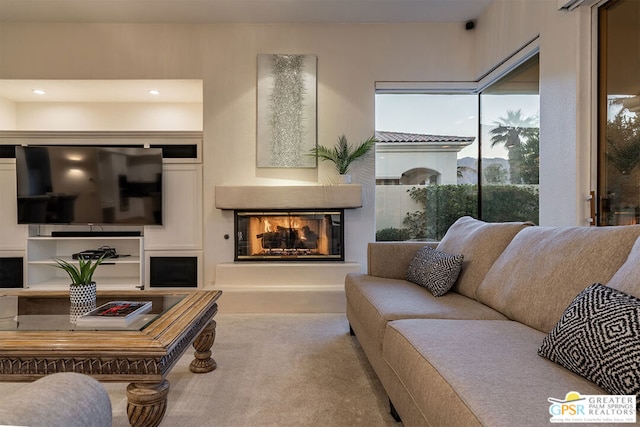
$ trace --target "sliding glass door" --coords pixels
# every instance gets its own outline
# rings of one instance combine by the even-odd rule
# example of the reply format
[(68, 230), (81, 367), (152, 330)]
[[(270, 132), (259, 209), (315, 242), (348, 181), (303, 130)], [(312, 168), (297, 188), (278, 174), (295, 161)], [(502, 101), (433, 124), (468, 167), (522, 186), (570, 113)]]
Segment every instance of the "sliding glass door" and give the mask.
[(610, 2), (599, 9), (599, 77), (598, 186), (597, 225), (624, 225), (640, 223), (640, 0), (620, 0)]

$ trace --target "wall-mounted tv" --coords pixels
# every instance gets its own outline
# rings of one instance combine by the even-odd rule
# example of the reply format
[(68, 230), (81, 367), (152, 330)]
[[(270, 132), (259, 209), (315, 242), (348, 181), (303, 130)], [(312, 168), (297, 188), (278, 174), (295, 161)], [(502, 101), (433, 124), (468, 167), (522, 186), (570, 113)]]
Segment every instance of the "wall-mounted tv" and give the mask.
[(18, 146), (16, 150), (17, 204), (18, 224), (74, 224), (161, 225), (163, 217), (162, 164), (162, 148), (78, 146)]

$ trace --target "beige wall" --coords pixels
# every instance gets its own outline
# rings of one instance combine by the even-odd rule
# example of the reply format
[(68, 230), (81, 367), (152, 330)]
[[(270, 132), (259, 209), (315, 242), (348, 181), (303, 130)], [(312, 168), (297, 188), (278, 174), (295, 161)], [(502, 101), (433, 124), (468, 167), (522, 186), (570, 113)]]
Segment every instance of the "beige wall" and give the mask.
[(0, 129), (16, 129), (17, 125), (16, 104), (13, 102), (0, 98)]
[[(318, 55), (318, 142), (329, 146), (343, 132), (351, 140), (361, 140), (374, 132), (374, 85), (376, 81), (474, 81), (539, 34), (541, 93), (541, 224), (583, 224), (588, 206), (583, 200), (590, 187), (591, 137), (590, 112), (590, 12), (587, 6), (573, 12), (557, 11), (557, 0), (496, 0), (478, 20), (476, 30), (465, 31), (462, 24), (360, 24), (356, 25), (294, 24), (285, 25), (251, 24), (173, 25), (147, 24), (3, 24), (0, 28), (0, 79), (203, 79), (203, 87), (205, 263), (205, 282), (214, 281), (215, 263), (232, 260), (232, 240), (224, 240), (223, 235), (233, 233), (232, 214), (213, 208), (214, 186), (221, 184), (287, 184), (329, 182), (334, 177), (330, 166), (322, 163), (318, 169), (259, 169), (255, 168), (256, 96), (256, 54), (261, 53), (310, 53)], [(370, 156), (354, 172), (356, 182), (363, 184), (363, 208), (347, 211), (346, 260), (366, 264), (366, 242), (374, 239), (374, 158)]]
[(133, 131), (202, 131), (202, 104), (192, 103), (151, 103), (73, 102), (33, 102), (29, 103), (21, 102), (16, 104), (16, 123), (15, 127), (0, 128), (9, 130), (52, 131), (87, 131), (110, 130)]
[(591, 46), (592, 40), (591, 1), (573, 11), (559, 11), (557, 0), (494, 0), (477, 23), (475, 46), (475, 60), (477, 76), (481, 77), (507, 56), (517, 51), (525, 44), (537, 37), (540, 51), (540, 223), (546, 225), (587, 225), (586, 219), (589, 215), (589, 205), (587, 198), (591, 189), (595, 189), (595, 162), (593, 149), (595, 142), (592, 100), (593, 88)]
[[(333, 170), (325, 163), (317, 169), (256, 169), (255, 164), (256, 82), (256, 57), (258, 53), (310, 53), (318, 55), (318, 142), (330, 146), (342, 132), (352, 141), (364, 139), (374, 132), (374, 86), (376, 81), (473, 80), (473, 33), (465, 31), (462, 24), (281, 25), (253, 24), (196, 25), (112, 24), (3, 24), (0, 29), (0, 79), (203, 79), (203, 104), (204, 218), (205, 282), (214, 281), (215, 264), (232, 260), (233, 240), (224, 240), (223, 235), (233, 233), (232, 214), (213, 208), (214, 186), (221, 184), (295, 184), (333, 181)], [(363, 184), (363, 208), (347, 211), (346, 259), (366, 265), (366, 242), (374, 240), (374, 156), (369, 156), (354, 172), (356, 182)]]
[(489, 72), (507, 57), (518, 50), (541, 33), (541, 28), (544, 24), (543, 20), (546, 10), (555, 15), (557, 0), (494, 0), (477, 21), (474, 31), (476, 35), (474, 53), (475, 73), (478, 78)]

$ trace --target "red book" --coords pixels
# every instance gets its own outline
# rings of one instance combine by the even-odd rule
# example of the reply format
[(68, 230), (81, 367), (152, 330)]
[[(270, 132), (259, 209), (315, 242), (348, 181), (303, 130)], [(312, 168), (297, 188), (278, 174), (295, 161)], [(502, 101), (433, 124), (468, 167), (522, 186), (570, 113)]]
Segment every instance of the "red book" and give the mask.
[(76, 325), (80, 326), (101, 327), (126, 327), (141, 314), (149, 312), (152, 307), (151, 301), (111, 301), (83, 315), (78, 317)]

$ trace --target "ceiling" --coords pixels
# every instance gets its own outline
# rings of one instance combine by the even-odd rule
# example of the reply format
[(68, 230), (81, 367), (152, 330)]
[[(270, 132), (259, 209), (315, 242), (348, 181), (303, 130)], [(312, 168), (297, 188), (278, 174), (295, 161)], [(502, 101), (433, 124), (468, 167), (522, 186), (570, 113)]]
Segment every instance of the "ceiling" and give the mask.
[(0, 22), (107, 22), (130, 23), (203, 23), (226, 22), (261, 23), (341, 23), (438, 22), (463, 22), (476, 19), (493, 0), (0, 0)]

